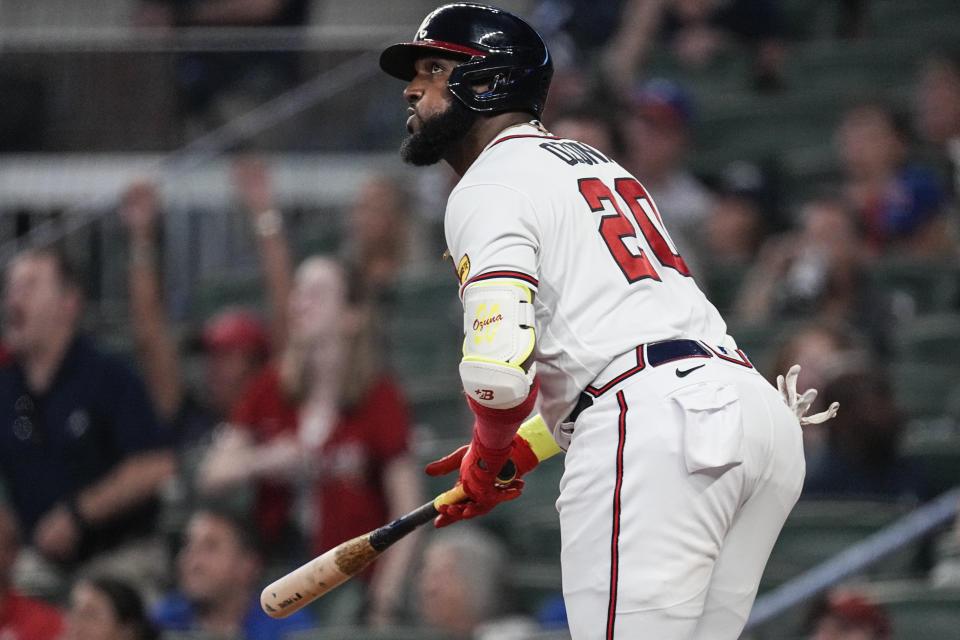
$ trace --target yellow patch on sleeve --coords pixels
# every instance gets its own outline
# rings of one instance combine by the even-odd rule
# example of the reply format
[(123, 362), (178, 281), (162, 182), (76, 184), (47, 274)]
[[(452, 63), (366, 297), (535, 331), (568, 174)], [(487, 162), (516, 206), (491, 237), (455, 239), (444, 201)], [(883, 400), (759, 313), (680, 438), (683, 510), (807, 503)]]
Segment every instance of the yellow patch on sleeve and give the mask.
[(457, 269), (458, 278), (461, 285), (466, 281), (469, 275), (470, 269), (470, 261), (468, 256), (466, 253), (460, 260)]

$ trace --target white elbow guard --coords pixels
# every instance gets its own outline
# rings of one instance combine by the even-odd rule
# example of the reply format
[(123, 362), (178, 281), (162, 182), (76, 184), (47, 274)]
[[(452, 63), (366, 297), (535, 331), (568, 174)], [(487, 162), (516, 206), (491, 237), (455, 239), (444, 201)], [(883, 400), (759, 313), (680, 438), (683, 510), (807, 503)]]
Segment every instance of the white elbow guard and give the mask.
[(521, 366), (530, 356), (535, 345), (535, 317), (531, 290), (517, 282), (503, 280), (476, 283), (467, 287), (463, 296), (464, 312), (464, 333), (463, 357), (459, 366), (461, 380), (468, 395), (481, 405), (496, 409), (514, 408), (526, 399), (535, 376), (535, 364), (531, 364), (528, 372)]

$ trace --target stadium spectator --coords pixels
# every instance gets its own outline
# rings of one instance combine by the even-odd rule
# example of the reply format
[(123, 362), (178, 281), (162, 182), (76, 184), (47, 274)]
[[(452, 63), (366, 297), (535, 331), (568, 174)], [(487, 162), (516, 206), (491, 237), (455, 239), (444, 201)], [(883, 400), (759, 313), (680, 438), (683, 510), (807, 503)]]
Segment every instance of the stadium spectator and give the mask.
[(286, 333), (288, 325), (288, 304), (293, 278), (293, 260), (284, 229), (284, 218), (275, 203), (273, 184), (269, 166), (263, 158), (250, 155), (239, 156), (233, 165), (233, 180), (234, 188), (246, 211), (257, 242), (257, 248), (265, 281), (270, 335), (274, 353), (281, 351), (286, 343)]
[(725, 168), (713, 188), (713, 195), (704, 222), (701, 258), (702, 262), (701, 275), (712, 303), (723, 312), (728, 311), (733, 303), (738, 286), (750, 265), (754, 262), (762, 242), (773, 228), (777, 213), (771, 178), (766, 170), (757, 163), (736, 160)]
[(873, 366), (855, 363), (850, 369), (835, 374), (821, 390), (823, 403), (839, 402), (842, 408), (827, 427), (827, 446), (822, 456), (809, 466), (801, 497), (891, 499), (912, 503), (921, 502), (932, 497), (922, 468), (901, 457), (900, 446), (904, 423), (890, 380)]
[(161, 542), (154, 535), (157, 511), (157, 492), (174, 472), (175, 463), (141, 380), (121, 360), (100, 350), (78, 329), (83, 302), (82, 281), (63, 253), (53, 248), (28, 250), (16, 255), (7, 268), (4, 296), (4, 340), (14, 360), (0, 369), (0, 402), (4, 423), (12, 426), (0, 435), (0, 474), (30, 546), (21, 559), (34, 560), (33, 574), (60, 579), (77, 564), (113, 565), (127, 577), (149, 587), (162, 577), (166, 561)]
[[(175, 544), (186, 518), (197, 502), (196, 475), (198, 466), (212, 442), (217, 426), (227, 420), (245, 389), (268, 361), (272, 346), (284, 338), (286, 320), (284, 311), (271, 304), (271, 332), (253, 311), (240, 307), (223, 308), (206, 320), (191, 346), (197, 348), (201, 373), (195, 385), (188, 383), (187, 367), (164, 303), (159, 265), (161, 221), (156, 186), (149, 182), (136, 182), (129, 187), (122, 201), (121, 217), (127, 232), (129, 259), (127, 275), (132, 333), (138, 360), (159, 418), (173, 441), (178, 465), (176, 479), (164, 493), (164, 527), (170, 543)], [(269, 176), (262, 162), (244, 157), (234, 165), (234, 186), (250, 216), (270, 293), (283, 296), (289, 288), (290, 273), (288, 249), (283, 238), (280, 214), (273, 207)], [(238, 502), (249, 501), (249, 495), (237, 494)]]
[(344, 242), (340, 252), (343, 263), (360, 280), (361, 296), (374, 303), (389, 306), (398, 276), (418, 270), (429, 253), (439, 259), (444, 247), (437, 238), (435, 247), (427, 248), (420, 245), (426, 234), (419, 233), (418, 222), (411, 210), (411, 195), (397, 178), (384, 173), (375, 173), (362, 183), (347, 214)]
[[(305, 532), (310, 538), (311, 551), (317, 553), (374, 528), (418, 506), (420, 500), (419, 475), (409, 454), (410, 420), (402, 392), (382, 368), (382, 354), (377, 347), (368, 307), (360, 296), (359, 283), (350, 280), (341, 266), (329, 258), (316, 257), (306, 260), (297, 271), (290, 307), (289, 341), (279, 360), (256, 379), (231, 420), (232, 425), (218, 440), (204, 464), (201, 481), (208, 492), (219, 492), (252, 482), (257, 484), (256, 522), (259, 530), (271, 549), (298, 549), (297, 540)], [(369, 621), (380, 623), (392, 616), (414, 541), (404, 540), (377, 564), (370, 583)], [(313, 512), (299, 519), (293, 507), (299, 491)], [(298, 527), (297, 519), (307, 520)]]
[(753, 59), (753, 87), (759, 91), (777, 91), (783, 86), (783, 72), (787, 57), (785, 42), (787, 32), (778, 3), (770, 0), (624, 0), (619, 27), (612, 35), (603, 57), (604, 65), (615, 85), (627, 88), (643, 66), (644, 58), (663, 43), (678, 63), (689, 68), (705, 67), (719, 55), (738, 46), (748, 50)]
[(504, 545), (492, 535), (478, 528), (465, 525), (455, 530), (444, 530), (433, 534), (424, 552), (416, 590), (417, 608), (421, 622), (427, 627), (458, 638), (470, 638), (474, 640), (518, 640), (529, 637), (538, 627), (531, 618), (507, 614), (505, 593), (508, 559)]
[[(177, 58), (175, 80), (180, 112), (184, 120), (187, 137), (193, 137), (224, 123), (295, 85), (300, 75), (299, 51), (295, 48), (287, 50), (202, 51), (187, 53)], [(293, 27), (306, 25), (309, 18), (310, 0), (141, 0), (134, 17), (135, 25), (151, 28), (174, 28), (193, 27), (216, 28)]]
[(844, 192), (856, 210), (870, 249), (885, 254), (894, 253), (933, 258), (957, 252), (947, 218), (944, 214), (945, 189), (935, 175), (927, 169), (908, 162), (908, 140), (905, 122), (886, 105), (878, 102), (862, 102), (844, 110), (835, 134), (837, 147), (845, 177)]
[(932, 146), (941, 157), (950, 180), (954, 199), (960, 198), (960, 53), (935, 52), (926, 57), (921, 67), (916, 83), (915, 124), (923, 140)]
[(312, 628), (312, 620), (305, 611), (297, 611), (282, 619), (272, 619), (264, 613), (259, 604), (261, 561), (260, 547), (250, 526), (227, 511), (205, 506), (193, 514), (187, 527), (185, 543), (178, 556), (177, 566), (179, 591), (167, 595), (152, 608), (152, 618), (164, 632), (172, 631), (201, 633), (208, 637), (225, 637), (241, 640), (279, 640), (291, 632)]
[(871, 256), (858, 228), (854, 213), (843, 199), (828, 193), (808, 199), (800, 209), (799, 226), (796, 230), (770, 238), (762, 247), (755, 264), (746, 274), (736, 304), (736, 317), (743, 322), (755, 325), (786, 320), (816, 319), (851, 324), (869, 336), (878, 350), (886, 351), (890, 309), (884, 294), (876, 289), (868, 275)]
[(70, 606), (66, 620), (66, 632), (62, 640), (156, 640), (159, 636), (158, 631), (147, 615), (141, 595), (131, 586), (120, 580), (105, 576), (81, 578), (71, 591)]
[(891, 625), (887, 614), (882, 607), (874, 603), (864, 596), (857, 593), (839, 590), (831, 594), (816, 604), (810, 617), (812, 630), (809, 640), (889, 640), (893, 637)]
[[(844, 324), (822, 320), (814, 320), (805, 322), (789, 330), (779, 339), (769, 364), (764, 370), (776, 373), (786, 371), (795, 363), (802, 367), (797, 380), (797, 389), (824, 389), (831, 378), (850, 363), (863, 363), (871, 361), (872, 353), (864, 338)], [(827, 444), (827, 424), (809, 424), (803, 428), (804, 452), (808, 467), (817, 466)], [(811, 411), (817, 412), (826, 408), (821, 394)], [(769, 382), (777, 384), (773, 377)]]
[(0, 637), (4, 640), (59, 640), (63, 625), (62, 614), (58, 609), (44, 602), (18, 593), (13, 586), (13, 569), (20, 550), (20, 532), (13, 512), (5, 504), (0, 504)]
[[(131, 184), (123, 198), (121, 217), (126, 228), (129, 245), (128, 281), (132, 330), (138, 358), (159, 416), (169, 429), (181, 451), (204, 442), (214, 426), (228, 417), (244, 389), (268, 359), (271, 345), (282, 343), (286, 323), (285, 304), (270, 304), (272, 315), (270, 333), (254, 313), (240, 308), (223, 309), (206, 321), (200, 334), (198, 344), (204, 356), (202, 389), (193, 390), (185, 387), (184, 367), (163, 300), (158, 262), (159, 248), (159, 210), (156, 186), (148, 181)], [(263, 165), (252, 160), (242, 160), (235, 165), (235, 185), (251, 217), (271, 295), (286, 296), (289, 290), (290, 261), (277, 211), (273, 208), (268, 175)]]
[(608, 107), (599, 107), (595, 101), (591, 100), (584, 103), (560, 109), (551, 118), (550, 130), (554, 135), (583, 142), (606, 154), (615, 158), (622, 158), (624, 141), (615, 113), (611, 113)]
[(642, 84), (628, 97), (623, 120), (623, 130), (625, 134), (625, 165), (651, 193), (679, 251), (695, 276), (699, 275), (701, 244), (700, 228), (707, 216), (711, 200), (709, 191), (685, 166), (694, 116), (693, 100), (685, 88), (673, 81), (664, 79), (652, 79)]
[(561, 73), (572, 65), (595, 62), (599, 53), (620, 24), (623, 8), (629, 0), (609, 0), (600, 3), (587, 0), (540, 0), (529, 10), (530, 22), (548, 43), (551, 54), (555, 61), (555, 66)]
[(706, 220), (705, 257), (712, 266), (743, 266), (752, 262), (766, 234), (766, 229), (773, 212), (767, 212), (766, 179), (761, 168), (754, 163), (739, 161), (727, 166), (720, 178)]

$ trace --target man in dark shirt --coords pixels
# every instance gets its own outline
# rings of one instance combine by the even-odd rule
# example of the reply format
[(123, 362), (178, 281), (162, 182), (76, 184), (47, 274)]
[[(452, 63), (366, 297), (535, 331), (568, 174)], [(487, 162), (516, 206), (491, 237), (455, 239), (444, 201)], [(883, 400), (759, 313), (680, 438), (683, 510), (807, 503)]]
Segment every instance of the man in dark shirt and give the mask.
[(152, 532), (155, 521), (158, 489), (174, 471), (174, 460), (154, 414), (142, 381), (118, 359), (103, 353), (77, 331), (83, 302), (81, 282), (63, 254), (50, 248), (23, 252), (10, 261), (4, 294), (4, 342), (13, 358), (0, 368), (0, 474), (33, 552), (63, 570)]

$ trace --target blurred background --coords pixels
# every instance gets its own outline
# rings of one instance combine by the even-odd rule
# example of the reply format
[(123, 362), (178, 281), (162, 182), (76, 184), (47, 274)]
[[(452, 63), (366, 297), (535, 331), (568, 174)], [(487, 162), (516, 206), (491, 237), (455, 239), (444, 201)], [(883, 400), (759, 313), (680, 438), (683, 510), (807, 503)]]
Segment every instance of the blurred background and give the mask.
[[(457, 177), (444, 165), (413, 171), (398, 159), (405, 121), (402, 85), (378, 70), (382, 47), (409, 38), (435, 1), (408, 0), (0, 0), (0, 256), (5, 274), (0, 410), (7, 412), (0, 442), (2, 597), (0, 636), (18, 638), (511, 638), (568, 638), (560, 595), (559, 528), (553, 504), (564, 463), (549, 459), (528, 480), (523, 497), (456, 531), (422, 532), (392, 550), (373, 568), (285, 625), (258, 618), (253, 592), (315, 553), (400, 515), (453, 482), (422, 477), (421, 466), (468, 441), (472, 422), (457, 373), (462, 319), (442, 232), (443, 205)], [(805, 431), (808, 483), (772, 555), (745, 639), (955, 638), (960, 628), (960, 174), (960, 3), (950, 0), (506, 0), (498, 4), (528, 19), (545, 36), (557, 68), (543, 124), (613, 156), (648, 188), (699, 284), (727, 319), (731, 335), (770, 380), (796, 361), (803, 365), (800, 388), (817, 387), (824, 405), (840, 400), (838, 419)]]

